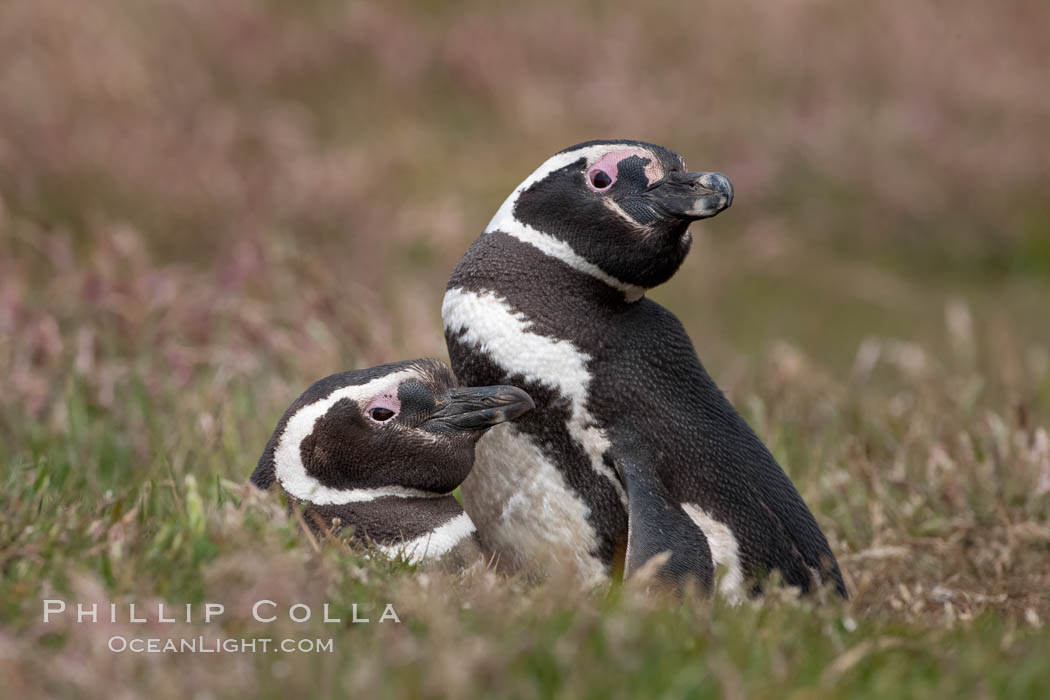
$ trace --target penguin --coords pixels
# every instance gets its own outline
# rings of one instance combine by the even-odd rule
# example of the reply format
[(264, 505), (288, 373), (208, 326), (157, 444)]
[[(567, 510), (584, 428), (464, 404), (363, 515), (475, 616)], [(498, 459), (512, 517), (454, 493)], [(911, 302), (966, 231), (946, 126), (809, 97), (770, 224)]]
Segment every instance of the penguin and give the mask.
[(496, 427), (478, 442), (475, 467), (460, 489), (485, 546), (501, 552), (502, 560), (543, 570), (565, 565), (584, 582), (599, 583), (622, 571), (628, 577), (641, 570), (681, 592), (690, 579), (734, 602), (760, 594), (771, 572), (806, 593), (825, 583), (847, 596), (840, 569), (823, 533), (784, 470), (706, 372), (683, 325), (671, 312), (644, 296), (646, 291), (668, 280), (683, 262), (691, 247), (690, 223), (717, 215), (733, 203), (733, 186), (721, 172), (689, 172), (680, 156), (664, 147), (637, 140), (583, 142), (553, 155), (515, 189), (452, 271), (441, 311), (452, 368), (461, 380), (473, 384), (515, 384), (530, 393), (537, 408), (514, 424)]
[(275, 485), (288, 496), (290, 505), (302, 507), (305, 521), (313, 531), (350, 532), (355, 541), (411, 563), (448, 559), (465, 566), (476, 553), (475, 526), (452, 494), (472, 468), (477, 440), (492, 426), (514, 419), (534, 407), (530, 396), (513, 386), (459, 387), (449, 367), (436, 359), (416, 359), (334, 374), (316, 382), (294, 401), (279, 421), (249, 481), (263, 491)]

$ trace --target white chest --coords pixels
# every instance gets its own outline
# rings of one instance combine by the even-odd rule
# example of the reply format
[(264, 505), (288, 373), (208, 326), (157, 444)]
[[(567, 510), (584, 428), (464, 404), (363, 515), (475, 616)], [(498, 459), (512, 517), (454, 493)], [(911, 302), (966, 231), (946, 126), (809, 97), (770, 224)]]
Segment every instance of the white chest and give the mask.
[(445, 328), (459, 336), (460, 341), (472, 347), (502, 369), (507, 375), (522, 376), (526, 382), (539, 384), (556, 391), (570, 403), (570, 415), (566, 426), (570, 435), (585, 451), (594, 472), (614, 486), (623, 504), (627, 502), (626, 495), (617, 477), (604, 462), (604, 453), (612, 446), (605, 432), (588, 408), (589, 391), (592, 375), (588, 368), (592, 358), (567, 340), (553, 338), (533, 332), (531, 321), (494, 292), (476, 292), (454, 287), (446, 293), (442, 309)]
[[(589, 520), (589, 506), (569, 487), (558, 464), (535, 443), (533, 438), (508, 425), (492, 429), (478, 444), (474, 468), (462, 487), (465, 508), (475, 523), (483, 542), (515, 566), (539, 564), (543, 569), (553, 565), (551, 559), (574, 570), (577, 577), (589, 583), (605, 580), (605, 565), (591, 554), (597, 547), (597, 536)], [(582, 449), (595, 478), (610, 482), (626, 506), (626, 495), (617, 477), (603, 460), (611, 442), (588, 408), (591, 357), (568, 341), (534, 333), (531, 321), (494, 292), (477, 292), (456, 288), (447, 291), (442, 310), (446, 329), (498, 367), (509, 377), (523, 377), (525, 383), (553, 390), (570, 405), (565, 427), (570, 439)]]
[(490, 430), (478, 443), (474, 468), (462, 487), (465, 509), (475, 523), (486, 550), (497, 552), (501, 560), (512, 568), (539, 569), (545, 571), (567, 571), (586, 585), (593, 585), (605, 580), (607, 573), (604, 564), (590, 553), (597, 547), (597, 536), (588, 518), (590, 509), (568, 486), (558, 468), (549, 461), (529, 436), (518, 432), (512, 425), (502, 425)]

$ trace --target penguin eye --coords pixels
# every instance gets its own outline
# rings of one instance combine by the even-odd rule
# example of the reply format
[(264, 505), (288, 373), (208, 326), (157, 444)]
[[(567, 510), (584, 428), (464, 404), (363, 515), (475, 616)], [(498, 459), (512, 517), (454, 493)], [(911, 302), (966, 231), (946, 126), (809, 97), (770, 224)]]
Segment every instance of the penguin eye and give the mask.
[(613, 178), (603, 170), (595, 168), (588, 175), (590, 183), (595, 189), (601, 190), (605, 190), (613, 184)]
[(378, 422), (384, 422), (394, 417), (395, 413), (393, 410), (383, 407), (375, 407), (370, 410), (369, 414), (372, 419)]

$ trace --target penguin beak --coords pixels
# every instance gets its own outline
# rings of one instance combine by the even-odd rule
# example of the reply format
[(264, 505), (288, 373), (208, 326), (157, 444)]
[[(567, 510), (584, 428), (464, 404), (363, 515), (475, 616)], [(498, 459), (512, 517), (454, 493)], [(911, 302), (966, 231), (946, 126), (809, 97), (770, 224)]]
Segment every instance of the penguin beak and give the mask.
[(702, 172), (692, 173), (670, 172), (665, 177), (649, 186), (645, 193), (656, 209), (669, 216), (690, 221), (713, 217), (730, 206), (733, 200), (733, 185), (726, 176), (717, 172)]
[(439, 433), (474, 432), (480, 434), (492, 426), (514, 419), (534, 408), (535, 404), (529, 395), (522, 390), (512, 386), (487, 386), (452, 389), (446, 400), (440, 403), (423, 426), (427, 430)]

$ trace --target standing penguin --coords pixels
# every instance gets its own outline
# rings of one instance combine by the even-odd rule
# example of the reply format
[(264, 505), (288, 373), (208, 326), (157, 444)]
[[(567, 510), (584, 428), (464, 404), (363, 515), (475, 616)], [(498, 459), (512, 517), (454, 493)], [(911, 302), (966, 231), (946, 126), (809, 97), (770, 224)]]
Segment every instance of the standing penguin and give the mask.
[(307, 523), (316, 531), (352, 527), (355, 538), (392, 555), (402, 555), (411, 562), (450, 557), (466, 564), (471, 550), (476, 550), (474, 525), (451, 494), (473, 467), (476, 440), (492, 426), (513, 419), (534, 407), (528, 394), (512, 386), (458, 387), (449, 368), (435, 359), (420, 359), (335, 374), (314, 383), (285, 411), (251, 477), (251, 483), (264, 490), (276, 484), (294, 504), (302, 505)]
[(721, 173), (688, 173), (682, 158), (664, 147), (637, 141), (593, 141), (571, 147), (550, 158), (514, 190), (453, 271), (443, 303), (445, 334), (453, 369), (463, 382), (475, 384), (512, 383), (529, 391), (537, 409), (516, 423), (490, 432), (478, 443), (476, 465), (462, 488), (464, 504), (487, 546), (519, 565), (568, 564), (586, 582), (604, 581), (622, 556), (627, 576), (659, 553), (671, 553), (656, 576), (679, 588), (691, 577), (710, 591), (716, 566), (726, 567), (718, 589), (730, 599), (760, 593), (762, 577), (776, 569), (787, 583), (806, 591), (827, 580), (845, 597), (845, 584), (825, 537), (785, 472), (705, 371), (682, 324), (671, 312), (643, 296), (645, 291), (670, 279), (691, 247), (690, 222), (719, 214), (733, 202), (732, 183)]

